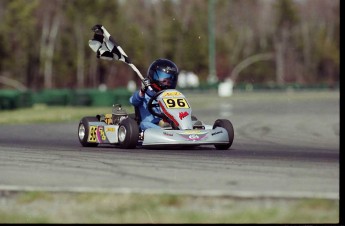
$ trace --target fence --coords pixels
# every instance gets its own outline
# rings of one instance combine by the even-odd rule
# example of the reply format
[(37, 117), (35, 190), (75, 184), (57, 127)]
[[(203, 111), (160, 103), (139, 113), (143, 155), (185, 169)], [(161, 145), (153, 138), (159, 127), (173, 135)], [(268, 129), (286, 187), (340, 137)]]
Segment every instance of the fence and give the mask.
[(35, 104), (45, 104), (49, 106), (111, 106), (117, 103), (123, 105), (129, 105), (129, 99), (132, 94), (131, 92), (124, 88), (119, 88), (121, 89), (117, 89), (106, 91), (100, 91), (96, 89), (82, 89), (78, 90), (62, 89), (54, 89), (38, 91), (35, 92), (31, 91), (3, 90), (0, 90), (0, 110), (10, 110), (18, 108), (29, 107)]
[[(45, 104), (49, 106), (111, 106), (114, 104), (129, 105), (129, 99), (132, 93), (125, 88), (117, 88), (112, 90), (102, 91), (95, 89), (79, 89), (75, 90), (69, 89), (53, 89), (37, 91), (0, 90), (0, 110), (9, 110), (26, 107), (30, 107), (35, 104)], [(281, 85), (245, 84), (236, 84), (233, 90), (246, 91), (258, 91), (262, 90), (269, 91), (284, 91), (288, 89), (301, 90), (318, 90), (339, 89), (339, 84), (337, 84), (333, 87), (329, 87), (329, 85), (323, 84), (309, 85), (293, 84)], [(180, 89), (182, 92), (192, 90), (198, 92), (207, 92), (210, 90), (214, 90), (218, 88), (218, 84), (209, 85), (207, 84), (202, 84), (197, 88), (190, 88)]]

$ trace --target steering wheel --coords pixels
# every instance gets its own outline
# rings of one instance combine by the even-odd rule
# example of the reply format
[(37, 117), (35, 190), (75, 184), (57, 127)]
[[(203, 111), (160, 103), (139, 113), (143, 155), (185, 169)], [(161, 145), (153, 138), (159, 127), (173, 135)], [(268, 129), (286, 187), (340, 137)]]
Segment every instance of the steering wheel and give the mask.
[[(158, 105), (157, 98), (161, 93), (165, 91), (166, 90), (162, 90), (156, 93), (152, 96), (151, 97), (148, 103), (148, 109), (151, 114), (160, 118), (166, 118), (166, 116), (161, 112), (159, 113), (153, 110), (154, 107), (159, 107), (159, 103)], [(152, 103), (154, 102), (152, 101), (156, 101), (157, 103)]]

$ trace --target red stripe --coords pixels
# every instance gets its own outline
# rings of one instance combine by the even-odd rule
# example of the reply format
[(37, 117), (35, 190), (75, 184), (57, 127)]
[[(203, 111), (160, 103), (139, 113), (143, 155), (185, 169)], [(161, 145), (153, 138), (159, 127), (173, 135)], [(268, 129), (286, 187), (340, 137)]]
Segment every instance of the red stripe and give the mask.
[(168, 112), (164, 107), (164, 106), (160, 100), (159, 102), (158, 102), (161, 108), (165, 115), (169, 117), (175, 124), (177, 126), (179, 126), (179, 124), (172, 115), (168, 113)]
[(153, 83), (150, 85), (157, 90), (160, 91), (161, 91), (161, 86), (160, 88), (157, 84)]

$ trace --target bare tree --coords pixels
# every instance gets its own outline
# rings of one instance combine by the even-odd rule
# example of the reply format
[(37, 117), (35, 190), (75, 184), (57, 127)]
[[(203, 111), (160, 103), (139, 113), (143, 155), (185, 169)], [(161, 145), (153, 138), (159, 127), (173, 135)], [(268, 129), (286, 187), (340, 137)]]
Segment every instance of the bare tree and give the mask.
[(43, 72), (44, 78), (44, 87), (48, 89), (53, 88), (53, 60), (56, 41), (59, 30), (62, 17), (60, 10), (59, 10), (62, 4), (62, 1), (45, 1), (44, 4), (45, 8), (43, 18), (43, 22), (41, 40), (40, 52), (41, 72)]

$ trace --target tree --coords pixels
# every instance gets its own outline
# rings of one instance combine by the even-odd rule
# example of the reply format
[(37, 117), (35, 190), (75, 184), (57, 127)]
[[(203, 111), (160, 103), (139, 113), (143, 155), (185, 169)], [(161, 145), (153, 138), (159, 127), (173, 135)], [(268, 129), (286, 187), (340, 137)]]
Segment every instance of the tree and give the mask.
[(275, 2), (276, 16), (276, 25), (275, 42), (276, 60), (277, 74), (277, 78), (276, 82), (279, 84), (283, 84), (287, 81), (287, 76), (294, 76), (290, 74), (295, 72), (289, 69), (294, 68), (293, 48), (288, 47), (295, 45), (292, 42), (293, 29), (298, 22), (297, 10), (296, 9), (293, 0), (281, 0)]
[[(0, 42), (2, 46), (0, 50), (0, 76), (5, 76), (22, 83), (32, 89), (51, 88), (97, 87), (101, 83), (106, 83), (111, 88), (127, 85), (128, 80), (135, 80), (135, 74), (128, 66), (120, 62), (108, 62), (98, 59), (88, 46), (88, 40), (92, 38), (93, 32), (89, 29), (96, 24), (103, 24), (115, 38), (143, 74), (154, 59), (162, 57), (170, 58), (177, 63), (180, 69), (194, 71), (200, 78), (201, 82), (205, 81), (208, 75), (208, 6), (208, 0), (138, 0), (132, 1), (110, 0), (0, 0)], [(275, 65), (268, 61), (254, 61), (241, 71), (238, 81), (265, 83), (275, 78), (276, 83), (296, 82), (300, 83), (325, 82), (335, 84), (339, 81), (339, 65), (340, 29), (339, 0), (277, 0), (273, 1), (261, 0), (215, 0), (215, 22), (216, 62), (219, 79), (225, 79), (242, 61), (250, 62), (263, 54), (275, 52)]]
[(12, 78), (26, 84), (31, 85), (31, 78), (30, 73), (35, 72), (35, 68), (31, 64), (37, 57), (37, 53), (34, 48), (37, 48), (37, 43), (35, 37), (35, 29), (31, 29), (35, 26), (36, 18), (32, 16), (38, 6), (38, 1), (32, 1), (30, 5), (24, 0), (12, 0), (10, 1), (4, 1), (1, 3), (6, 10), (2, 12), (1, 19), (0, 30), (1, 52), (0, 50), (1, 58), (0, 68), (3, 73), (7, 74)]

